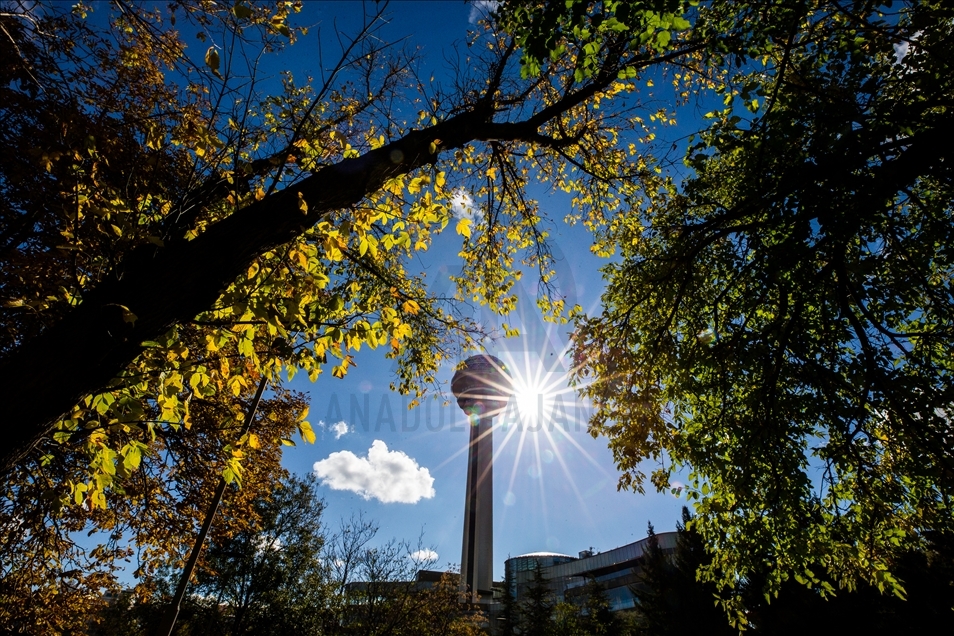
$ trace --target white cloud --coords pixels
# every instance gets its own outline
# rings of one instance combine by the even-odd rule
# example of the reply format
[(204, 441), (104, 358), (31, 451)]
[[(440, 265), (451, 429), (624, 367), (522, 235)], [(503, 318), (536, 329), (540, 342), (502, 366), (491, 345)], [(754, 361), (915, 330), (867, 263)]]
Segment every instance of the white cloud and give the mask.
[(420, 467), (414, 459), (400, 451), (390, 451), (383, 440), (374, 440), (366, 457), (359, 457), (349, 451), (332, 452), (327, 458), (315, 463), (313, 468), (316, 475), (325, 485), (335, 490), (347, 490), (358, 494), (367, 499), (373, 498), (385, 503), (416, 503), (422, 499), (434, 497), (433, 478), (426, 467)]
[(318, 427), (323, 430), (327, 430), (334, 434), (336, 440), (353, 431), (351, 428), (346, 422), (342, 420), (330, 425), (326, 424), (323, 420), (318, 422)]
[(260, 535), (253, 540), (253, 545), (255, 545), (256, 553), (261, 553), (266, 551), (280, 551), (283, 547), (280, 537), (273, 537), (266, 535)]
[(903, 64), (905, 59), (911, 51), (911, 44), (916, 42), (921, 35), (921, 31), (917, 31), (909, 38), (893, 44), (895, 60), (895, 64), (898, 65)]
[(500, 3), (498, 0), (474, 0), (471, 4), (471, 9), (468, 19), (471, 24), (476, 24), (478, 20), (488, 17), (490, 13), (497, 9)]
[(424, 562), (436, 562), (438, 559), (438, 553), (430, 549), (420, 549), (410, 554), (410, 558), (414, 561), (419, 563)]
[(329, 430), (335, 434), (335, 440), (339, 439), (346, 434), (350, 432), (350, 426), (343, 420), (329, 426)]
[(463, 187), (456, 190), (451, 198), (451, 204), (454, 215), (459, 218), (473, 219), (482, 217), (480, 211), (475, 207), (473, 199)]
[(908, 41), (902, 41), (902, 42), (893, 44), (893, 46), (895, 57), (895, 64), (900, 64), (907, 55), (909, 51), (909, 47), (910, 45)]

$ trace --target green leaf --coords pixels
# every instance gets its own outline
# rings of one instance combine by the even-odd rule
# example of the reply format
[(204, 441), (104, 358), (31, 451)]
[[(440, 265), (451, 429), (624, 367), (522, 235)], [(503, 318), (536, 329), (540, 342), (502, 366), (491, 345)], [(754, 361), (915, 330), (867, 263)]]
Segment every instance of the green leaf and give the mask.
[(247, 19), (251, 17), (253, 12), (249, 7), (240, 3), (237, 3), (233, 6), (232, 11), (235, 17), (241, 20)]
[(137, 446), (130, 446), (123, 458), (123, 465), (129, 472), (136, 470), (139, 466), (141, 462), (141, 449)]
[(79, 483), (74, 486), (74, 500), (77, 505), (81, 505), (85, 499), (85, 494), (88, 489), (87, 484), (83, 483)]

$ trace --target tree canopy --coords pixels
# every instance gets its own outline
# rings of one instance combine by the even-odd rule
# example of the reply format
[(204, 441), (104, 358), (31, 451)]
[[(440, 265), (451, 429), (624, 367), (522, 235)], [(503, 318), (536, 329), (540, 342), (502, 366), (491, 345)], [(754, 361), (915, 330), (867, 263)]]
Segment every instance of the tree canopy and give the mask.
[(707, 106), (707, 126), (691, 138), (685, 158), (686, 175), (632, 205), (613, 236), (620, 258), (603, 269), (607, 285), (600, 314), (580, 320), (576, 334), (577, 380), (598, 407), (591, 431), (608, 436), (626, 487), (643, 488), (643, 459), (658, 461), (651, 483), (663, 490), (680, 470), (689, 473), (688, 495), (698, 515), (693, 524), (716, 557), (706, 571), (727, 586), (766, 566), (771, 589), (790, 577), (832, 593), (831, 580), (849, 587), (859, 579), (902, 594), (892, 571), (901, 550), (924, 543), (929, 532), (954, 532), (949, 498), (954, 494), (952, 344), (954, 322), (950, 110), (954, 96), (949, 42), (954, 16), (942, 2), (810, 2), (780, 3), (711, 2), (691, 11), (692, 33), (724, 33), (711, 40), (703, 63), (728, 70), (714, 90), (722, 100)]
[[(211, 541), (184, 602), (174, 633), (237, 636), (243, 634), (278, 635), (292, 633), (304, 636), (354, 636), (436, 634), (471, 636), (478, 634), (483, 616), (464, 605), (454, 577), (447, 575), (427, 586), (416, 580), (417, 569), (431, 565), (430, 561), (410, 558), (422, 546), (394, 540), (382, 544), (375, 542), (378, 526), (358, 515), (342, 521), (337, 531), (331, 530), (323, 517), (324, 507), (314, 479), (290, 476), (281, 480), (273, 490), (254, 499), (255, 521), (244, 523), (238, 533), (220, 533)], [(86, 615), (87, 620), (101, 619), (94, 633), (100, 636), (154, 633), (159, 620), (167, 611), (180, 575), (179, 567), (165, 568), (151, 575), (152, 593), (138, 600), (127, 594), (98, 614)], [(227, 510), (226, 519), (242, 510)]]
[[(0, 374), (7, 408), (0, 464), (4, 479), (4, 529), (23, 550), (5, 572), (5, 608), (40, 609), (19, 602), (33, 590), (55, 593), (67, 574), (93, 573), (72, 598), (91, 598), (85, 591), (110, 582), (110, 567), (128, 551), (112, 537), (92, 554), (81, 552), (70, 534), (88, 528), (143, 544), (148, 567), (174, 555), (208, 494), (210, 469), (243, 484), (242, 511), (281, 474), (267, 472), (294, 429), (307, 442), (315, 438), (296, 397), (276, 420), (256, 424), (251, 434), (235, 439), (251, 388), (265, 377), (275, 386), (296, 373), (345, 375), (360, 347), (383, 347), (400, 364), (396, 388), (421, 395), (439, 365), (477, 330), (456, 309), (455, 302), (483, 302), (500, 314), (515, 307), (514, 283), (523, 267), (537, 268), (546, 287), (551, 275), (546, 220), (525, 189), (540, 180), (575, 196), (575, 216), (595, 229), (610, 223), (633, 184), (616, 177), (657, 178), (623, 135), (650, 140), (649, 107), (631, 96), (639, 71), (693, 52), (692, 46), (634, 48), (613, 33), (564, 49), (593, 61), (581, 75), (570, 57), (550, 65), (547, 77), (521, 75), (518, 44), (491, 22), (477, 32), (452, 80), (424, 82), (414, 53), (390, 44), (383, 33), (386, 4), (374, 4), (356, 34), (332, 33), (341, 50), (314, 81), (284, 73), (276, 84), (262, 78), (262, 61), (311, 44), (296, 21), (297, 2), (229, 3), (188, 0), (161, 6), (119, 1), (95, 4), (11, 3), (0, 10), (0, 111), (2, 115), (0, 179)], [(467, 272), (452, 299), (430, 293), (414, 258), (445, 230), (458, 240)], [(554, 320), (572, 313), (560, 297), (544, 294), (539, 305)], [(465, 195), (479, 203), (480, 215), (454, 217), (452, 200)], [(150, 540), (151, 520), (175, 518)], [(241, 527), (211, 539), (223, 542)], [(327, 54), (327, 31), (317, 50)]]
[[(459, 298), (484, 302), (503, 314), (516, 303), (512, 288), (520, 262), (550, 276), (545, 223), (524, 187), (539, 178), (576, 195), (578, 214), (594, 227), (610, 222), (622, 201), (618, 175), (639, 171), (644, 161), (619, 144), (626, 129), (646, 136), (644, 117), (629, 117), (641, 104), (622, 101), (619, 109), (597, 108), (632, 91), (637, 71), (690, 50), (635, 49), (611, 33), (586, 47), (596, 66), (579, 77), (570, 58), (552, 64), (547, 77), (520, 77), (516, 43), (490, 26), (479, 34), (452, 87), (426, 85), (414, 76), (413, 58), (376, 37), (384, 5), (376, 7), (321, 81), (300, 85), (287, 73), (277, 94), (266, 94), (256, 79), (257, 59), (288, 47), (301, 32), (290, 22), (295, 3), (231, 7), (188, 0), (155, 12), (126, 2), (109, 3), (95, 21), (88, 7), (57, 5), (3, 15), (10, 55), (4, 56), (5, 151), (18, 159), (3, 166), (5, 246), (2, 369), (10, 410), (2, 464), (7, 469), (56, 432), (65, 440), (92, 429), (102, 431), (91, 457), (112, 446), (110, 431), (188, 425), (191, 399), (238, 392), (259, 374), (346, 372), (358, 347), (382, 346), (402, 364), (398, 388), (418, 392), (447, 354), (450, 333), (465, 338), (472, 328), (443, 298), (428, 295), (422, 274), (407, 270), (412, 257), (453, 221), (471, 275), (458, 279)], [(479, 227), (469, 218), (453, 219), (451, 199), (461, 192), (486, 203)], [(551, 317), (567, 313), (560, 298), (545, 296), (540, 303)], [(185, 33), (213, 46), (199, 55), (184, 44)], [(120, 446), (102, 465), (123, 459)], [(221, 354), (230, 343), (238, 355)]]
[[(507, 2), (474, 38), (452, 81), (425, 82), (412, 54), (378, 37), (385, 5), (377, 4), (316, 82), (283, 74), (280, 87), (259, 80), (261, 59), (307, 44), (293, 2), (224, 5), (203, 0), (182, 0), (160, 9), (117, 0), (103, 6), (19, 5), (0, 13), (0, 145), (7, 160), (0, 164), (0, 366), (7, 406), (0, 470), (42, 475), (64, 444), (86, 458), (86, 472), (60, 484), (70, 499), (101, 509), (158, 438), (190, 429), (202, 403), (241, 412), (240, 395), (261, 378), (347, 373), (360, 346), (382, 347), (401, 364), (396, 388), (419, 395), (454, 346), (477, 332), (455, 309), (455, 301), (481, 302), (502, 315), (512, 309), (521, 266), (538, 269), (544, 290), (538, 303), (549, 318), (566, 320), (579, 312), (548, 291), (547, 220), (526, 190), (538, 181), (571, 195), (570, 219), (594, 231), (594, 252), (610, 257), (601, 311), (576, 322), (574, 374), (597, 408), (590, 431), (607, 436), (627, 488), (644, 488), (643, 459), (660, 463), (650, 481), (662, 490), (684, 469), (697, 516), (692, 523), (715, 556), (705, 572), (727, 587), (772, 565), (766, 585), (776, 589), (791, 576), (826, 591), (861, 580), (902, 593), (891, 570), (896, 556), (933, 532), (952, 533), (951, 385), (952, 246), (950, 132), (952, 10), (935, 1), (649, 2)], [(457, 234), (467, 272), (454, 299), (432, 295), (413, 258), (450, 225)], [(659, 99), (665, 85), (667, 101), (703, 106), (705, 126), (690, 137), (682, 166), (672, 161), (674, 106)], [(244, 440), (219, 445), (231, 478), (241, 477)], [(454, 218), (452, 201), (463, 194), (481, 203), (480, 216)], [(305, 419), (298, 419), (301, 438), (315, 437)]]
[[(895, 572), (905, 583), (907, 598), (881, 594), (874, 586), (863, 583), (853, 590), (839, 590), (836, 596), (826, 596), (790, 578), (771, 595), (765, 592), (765, 578), (770, 575), (771, 566), (739, 583), (746, 620), (746, 632), (770, 634), (803, 634), (807, 632), (836, 635), (851, 632), (874, 634), (919, 633), (948, 621), (954, 600), (951, 585), (951, 545), (938, 535), (932, 535), (923, 550), (903, 554), (896, 564)], [(641, 560), (640, 584), (632, 589), (639, 601), (634, 612), (633, 634), (641, 636), (660, 636), (689, 634), (702, 631), (715, 634), (739, 634), (738, 625), (730, 625), (729, 616), (713, 602), (718, 595), (714, 581), (699, 580), (698, 571), (712, 559), (700, 534), (687, 527), (692, 517), (684, 506), (675, 549), (670, 555), (660, 548), (651, 524), (647, 549)]]
[(192, 412), (193, 422), (188, 431), (157, 430), (156, 439), (147, 445), (131, 442), (142, 454), (130, 453), (116, 468), (116, 485), (105, 493), (103, 503), (91, 505), (96, 492), (80, 486), (88, 474), (89, 459), (83, 445), (62, 444), (47, 448), (43, 458), (30, 457), (7, 476), (0, 491), (0, 541), (5, 555), (0, 570), (0, 624), (13, 633), (54, 634), (77, 632), (94, 623), (107, 602), (102, 593), (123, 594), (128, 603), (141, 604), (151, 597), (157, 574), (164, 569), (180, 573), (223, 470), (234, 458), (227, 446), (243, 451), (242, 488), (229, 488), (211, 530), (210, 541), (217, 546), (248, 534), (262, 523), (262, 514), (277, 505), (268, 499), (287, 476), (280, 463), (283, 446), (279, 440), (292, 436), (306, 406), (303, 396), (279, 391), (261, 403), (253, 427), (240, 447), (240, 423), (230, 423), (232, 404), (196, 403)]

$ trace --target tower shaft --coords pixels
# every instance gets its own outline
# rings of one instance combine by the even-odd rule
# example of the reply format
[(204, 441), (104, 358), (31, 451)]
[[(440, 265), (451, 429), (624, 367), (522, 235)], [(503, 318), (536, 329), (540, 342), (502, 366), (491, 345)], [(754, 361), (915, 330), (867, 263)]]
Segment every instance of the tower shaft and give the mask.
[(461, 565), (461, 582), (472, 595), (475, 602), (481, 597), (488, 598), (492, 597), (493, 565), (493, 486), (492, 461), (493, 448), (492, 433), (492, 418), (482, 413), (469, 416), (471, 420), (464, 522)]
[(492, 470), (493, 448), (492, 433), (493, 417), (504, 408), (512, 392), (512, 382), (501, 360), (486, 354), (469, 357), (452, 377), (451, 387), (459, 406), (468, 416), (470, 432), (461, 567), (461, 588), (469, 593), (473, 602), (490, 602), (492, 598), (493, 568), (493, 485)]

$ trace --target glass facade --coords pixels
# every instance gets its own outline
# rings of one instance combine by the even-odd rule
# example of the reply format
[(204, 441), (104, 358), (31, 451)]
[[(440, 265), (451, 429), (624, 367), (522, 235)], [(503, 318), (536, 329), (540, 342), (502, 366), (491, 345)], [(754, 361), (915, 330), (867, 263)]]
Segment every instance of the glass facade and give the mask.
[[(648, 538), (634, 543), (601, 553), (583, 556), (579, 558), (563, 554), (544, 552), (523, 555), (506, 560), (505, 567), (512, 583), (511, 593), (519, 601), (533, 581), (535, 571), (538, 566), (555, 600), (561, 602), (583, 603), (584, 597), (584, 587), (588, 581), (595, 580), (603, 586), (614, 611), (634, 608), (636, 603), (632, 588), (638, 586), (640, 581), (640, 561), (648, 544)], [(676, 545), (677, 532), (656, 534), (660, 548), (667, 554), (673, 553)]]

